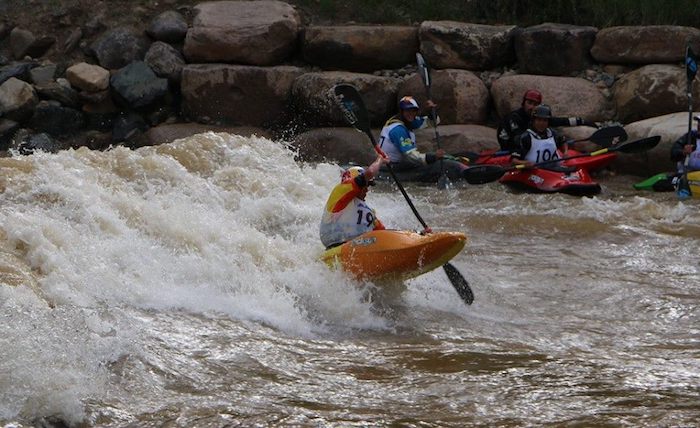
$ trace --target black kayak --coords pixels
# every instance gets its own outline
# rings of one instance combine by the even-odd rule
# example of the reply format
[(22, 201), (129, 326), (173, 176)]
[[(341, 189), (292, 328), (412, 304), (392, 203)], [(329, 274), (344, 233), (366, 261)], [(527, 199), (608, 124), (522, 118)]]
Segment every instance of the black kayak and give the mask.
[[(443, 168), (450, 181), (455, 182), (461, 181), (464, 177), (464, 171), (470, 167), (461, 162), (449, 159), (442, 159), (442, 167), (440, 160), (431, 164), (419, 166), (396, 164), (392, 164), (393, 171), (399, 180), (403, 182), (437, 183), (442, 175)], [(393, 180), (387, 168), (380, 169), (377, 179), (384, 181)]]

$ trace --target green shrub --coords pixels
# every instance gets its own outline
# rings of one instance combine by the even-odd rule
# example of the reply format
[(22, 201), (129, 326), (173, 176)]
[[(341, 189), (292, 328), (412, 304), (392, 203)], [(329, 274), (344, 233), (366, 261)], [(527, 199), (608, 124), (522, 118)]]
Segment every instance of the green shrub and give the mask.
[(662, 2), (657, 0), (457, 0), (355, 0), (351, 2), (343, 0), (291, 0), (317, 19), (338, 23), (353, 21), (358, 23), (393, 24), (413, 24), (428, 20), (450, 20), (466, 22), (490, 24), (513, 24), (521, 26), (529, 26), (547, 22), (553, 22), (594, 26), (600, 28), (621, 25), (673, 25), (696, 26), (700, 21), (700, 0), (667, 0)]

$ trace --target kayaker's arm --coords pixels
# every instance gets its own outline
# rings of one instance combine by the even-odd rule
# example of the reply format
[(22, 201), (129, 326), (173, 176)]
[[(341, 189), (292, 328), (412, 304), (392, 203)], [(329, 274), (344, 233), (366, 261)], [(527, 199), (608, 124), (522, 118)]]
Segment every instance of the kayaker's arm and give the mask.
[[(418, 117), (412, 122), (411, 127), (413, 130), (420, 129), (424, 129), (430, 127), (429, 120), (432, 120), (431, 114), (427, 115)], [(440, 120), (439, 116), (436, 116), (435, 122), (436, 126), (440, 124)]]
[(568, 145), (568, 141), (565, 136), (561, 135), (558, 135), (553, 129), (552, 132), (554, 135), (557, 146), (557, 147), (562, 153), (566, 154), (568, 150), (569, 146)]
[(389, 158), (384, 156), (378, 155), (376, 159), (366, 168), (365, 172), (364, 177), (367, 182), (371, 181), (378, 173), (381, 166), (389, 163)]
[(529, 115), (521, 108), (514, 111), (504, 117), (497, 130), (497, 137), (501, 150), (516, 151), (518, 147), (516, 140), (527, 128), (529, 121)]
[(586, 126), (598, 128), (597, 124), (593, 122), (588, 121), (580, 117), (551, 117), (550, 120), (550, 127), (582, 126)]
[[(687, 144), (688, 134), (686, 133), (675, 141), (671, 149), (671, 160), (674, 162), (683, 162), (686, 156), (694, 150), (694, 144)], [(691, 133), (692, 140), (697, 141), (697, 136), (694, 130), (692, 135)]]
[[(444, 150), (439, 150), (434, 153), (422, 153), (416, 148), (406, 127), (402, 126), (398, 126), (389, 132), (389, 138), (392, 144), (399, 148), (403, 156), (405, 161), (409, 162), (416, 165), (426, 165), (434, 162), (444, 156)], [(427, 121), (422, 118), (417, 118), (416, 121), (420, 121), (422, 127)]]
[(530, 135), (526, 133), (518, 135), (515, 141), (515, 145), (518, 149), (511, 153), (511, 160), (514, 165), (524, 165), (528, 168), (533, 163), (525, 159), (526, 155), (530, 150), (532, 143)]

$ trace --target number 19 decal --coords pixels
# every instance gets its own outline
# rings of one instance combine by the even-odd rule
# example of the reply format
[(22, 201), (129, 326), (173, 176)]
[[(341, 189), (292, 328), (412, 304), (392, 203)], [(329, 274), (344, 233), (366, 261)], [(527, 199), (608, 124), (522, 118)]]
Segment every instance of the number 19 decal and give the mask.
[(369, 226), (373, 224), (375, 219), (373, 213), (370, 211), (365, 212), (364, 210), (359, 210), (357, 211), (358, 215), (357, 222), (358, 225), (362, 223), (363, 221), (363, 216), (366, 223), (366, 225)]

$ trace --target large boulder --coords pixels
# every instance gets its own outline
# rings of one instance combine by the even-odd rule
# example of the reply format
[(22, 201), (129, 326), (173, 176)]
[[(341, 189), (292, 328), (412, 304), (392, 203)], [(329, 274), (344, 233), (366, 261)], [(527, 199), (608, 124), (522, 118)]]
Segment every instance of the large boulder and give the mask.
[(690, 43), (695, 52), (700, 52), (700, 28), (662, 25), (660, 26), (622, 26), (605, 28), (599, 31), (594, 44), (591, 49), (591, 54), (596, 61), (600, 63), (627, 64), (643, 64), (670, 63), (682, 61), (684, 57), (686, 45)]
[(620, 153), (613, 166), (621, 172), (646, 176), (658, 173), (675, 171), (676, 166), (670, 159), (670, 153), (673, 143), (688, 131), (688, 111), (668, 114), (650, 118), (628, 124), (625, 128), (631, 141), (652, 136), (661, 136), (661, 141), (655, 148), (647, 152), (639, 154), (626, 154)]
[(427, 63), (433, 68), (458, 68), (472, 70), (487, 70), (512, 64), (515, 60), (515, 54), (513, 46), (514, 35), (520, 30), (514, 26), (497, 26), (474, 24), (451, 21), (424, 21), (419, 29), (420, 50), (424, 56)]
[(183, 67), (181, 88), (184, 115), (198, 122), (240, 125), (263, 126), (272, 124), (283, 116), (294, 80), (304, 72), (301, 68), (290, 66), (262, 67), (239, 65), (213, 64), (191, 64)]
[(144, 134), (148, 127), (144, 119), (138, 114), (131, 112), (121, 112), (115, 119), (113, 124), (112, 135), (113, 141), (121, 143), (128, 147), (135, 148), (147, 145), (148, 141)]
[(54, 153), (68, 148), (68, 145), (56, 140), (46, 133), (32, 133), (25, 129), (20, 129), (12, 140), (10, 148), (13, 149), (18, 150), (20, 154), (29, 155), (39, 151)]
[[(431, 96), (438, 105), (438, 112), (442, 124), (451, 124), (483, 123), (487, 122), (490, 103), (490, 94), (482, 80), (473, 73), (466, 70), (448, 69), (431, 72)], [(421, 106), (425, 106), (427, 98), (423, 81), (417, 73), (404, 81), (399, 85), (398, 94), (399, 98), (406, 95), (411, 95), (415, 97)]]
[[(467, 152), (473, 152), (477, 153), (484, 150), (495, 150), (499, 149), (496, 133), (496, 129), (480, 125), (463, 125), (452, 125), (438, 126), (438, 130), (440, 137), (440, 148), (451, 154), (463, 154)], [(426, 152), (434, 152), (437, 148), (437, 143), (435, 139), (435, 133), (433, 129), (426, 128), (416, 131), (416, 137), (419, 150)]]
[(54, 137), (66, 136), (78, 132), (84, 125), (84, 118), (82, 112), (68, 107), (64, 107), (55, 101), (41, 101), (36, 107), (30, 120), (29, 125), (34, 131), (46, 133)]
[(38, 66), (38, 64), (34, 62), (28, 61), (30, 62), (17, 62), (0, 67), (0, 84), (4, 83), (4, 82), (13, 77), (14, 77), (20, 80), (29, 81), (30, 79), (30, 73), (32, 69)]
[(66, 77), (72, 86), (81, 90), (91, 92), (97, 92), (102, 91), (108, 88), (110, 76), (109, 71), (97, 65), (89, 64), (83, 62), (70, 66), (66, 71)]
[(98, 38), (90, 47), (91, 52), (95, 55), (99, 63), (99, 65), (107, 69), (119, 69), (135, 61), (142, 60), (148, 48), (149, 43), (143, 33), (132, 28), (128, 27), (117, 27), (107, 31)]
[[(367, 165), (375, 159), (376, 155), (366, 135), (353, 128), (333, 127), (335, 128), (317, 128), (300, 134), (295, 137), (291, 145), (297, 152), (299, 161), (312, 162), (336, 162), (341, 164), (356, 163), (362, 165)], [(374, 135), (378, 135), (379, 131), (374, 131)]]
[(0, 118), (0, 150), (8, 150), (9, 146), (16, 131), (20, 130), (20, 124), (10, 119)]
[(160, 77), (167, 78), (170, 83), (177, 84), (181, 81), (181, 77), (182, 69), (186, 63), (181, 53), (169, 44), (158, 41), (152, 44), (145, 56), (145, 61), (154, 72)]
[(187, 23), (182, 15), (176, 11), (165, 11), (152, 19), (146, 31), (154, 40), (170, 43), (179, 43), (185, 38), (188, 28)]
[(41, 57), (56, 41), (55, 37), (51, 36), (47, 36), (37, 37), (30, 31), (15, 27), (10, 33), (10, 48), (15, 58), (20, 59), (29, 56), (35, 58)]
[(31, 83), (35, 85), (42, 85), (47, 84), (54, 81), (56, 74), (57, 67), (56, 64), (48, 63), (33, 68), (29, 71)]
[(418, 31), (416, 27), (396, 26), (319, 26), (305, 28), (302, 46), (302, 54), (305, 61), (311, 64), (319, 66), (325, 69), (364, 72), (382, 69), (394, 69), (415, 62), (415, 54), (418, 49)]
[(39, 101), (37, 94), (32, 85), (18, 79), (12, 77), (0, 85), (0, 114), (5, 117), (19, 122), (31, 116), (33, 109)]
[(495, 80), (491, 87), (491, 94), (498, 114), (501, 118), (521, 106), (523, 94), (529, 89), (537, 89), (543, 94), (543, 103), (552, 107), (554, 116), (563, 117), (578, 116), (590, 121), (603, 121), (612, 120), (614, 113), (611, 104), (595, 84), (585, 79), (570, 77), (556, 77), (532, 75), (510, 75)]
[(19, 59), (23, 58), (26, 55), (27, 51), (36, 38), (32, 32), (28, 30), (16, 27), (11, 30), (10, 35), (10, 49), (14, 58)]
[[(674, 112), (682, 111), (687, 109), (687, 81), (685, 69), (680, 66), (665, 64), (656, 64), (642, 67), (621, 77), (614, 85), (614, 99), (617, 109), (619, 120), (626, 123)], [(695, 108), (700, 108), (700, 85), (695, 84), (692, 91)]]
[(591, 60), (589, 52), (593, 44), (598, 30), (594, 27), (549, 23), (526, 28), (515, 36), (515, 49), (521, 73), (526, 74), (551, 75), (566, 75), (583, 70), (590, 64)]
[(256, 1), (219, 1), (202, 3), (194, 7), (195, 17), (185, 39), (184, 53), (189, 63), (205, 62), (231, 62), (254, 65), (271, 65), (278, 64), (287, 59), (295, 50), (301, 21), (299, 15), (291, 5), (277, 0), (260, 0)]
[(292, 97), (299, 117), (309, 125), (320, 126), (334, 125), (347, 127), (348, 123), (332, 97), (332, 89), (336, 84), (343, 83), (354, 85), (362, 96), (372, 124), (380, 127), (395, 110), (397, 101), (396, 94), (398, 83), (398, 79), (358, 73), (331, 71), (332, 72), (309, 73), (304, 74), (295, 80), (292, 89)]
[(115, 95), (129, 107), (134, 109), (147, 108), (152, 106), (164, 98), (168, 92), (168, 84), (167, 79), (157, 77), (144, 61), (137, 61), (119, 70), (112, 75), (110, 79), (110, 83), (114, 91)]
[(60, 78), (55, 81), (39, 85), (33, 85), (40, 98), (44, 99), (57, 101), (67, 107), (78, 108), (80, 105), (79, 97), (77, 92), (70, 84), (67, 80), (68, 79)]

